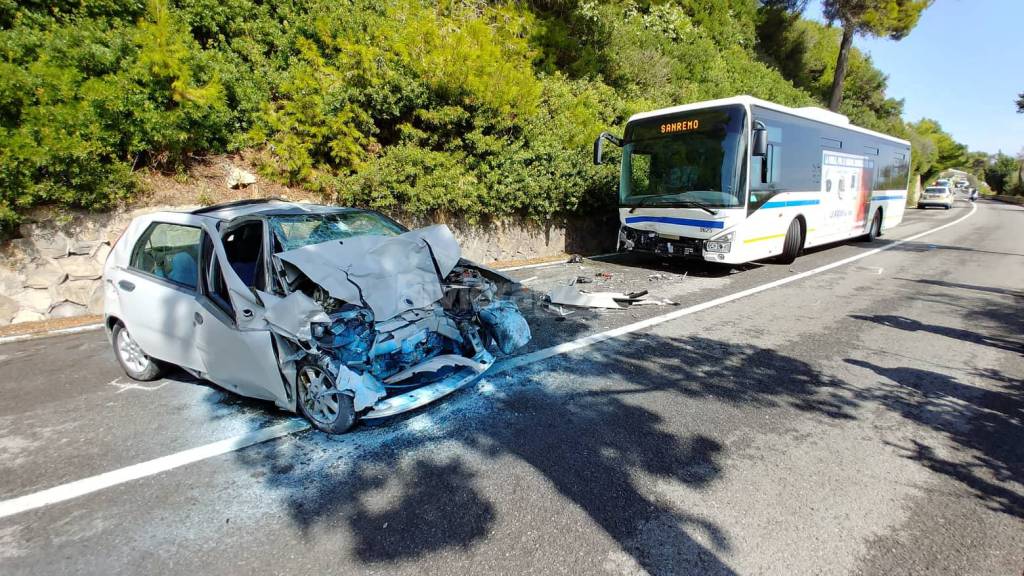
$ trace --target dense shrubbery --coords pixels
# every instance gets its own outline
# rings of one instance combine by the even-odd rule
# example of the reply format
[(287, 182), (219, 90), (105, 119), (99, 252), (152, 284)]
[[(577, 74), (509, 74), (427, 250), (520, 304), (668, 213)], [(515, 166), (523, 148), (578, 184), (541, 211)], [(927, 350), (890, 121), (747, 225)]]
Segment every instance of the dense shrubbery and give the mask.
[[(617, 129), (631, 112), (672, 104), (745, 93), (796, 106), (822, 102), (838, 47), (837, 32), (781, 12), (760, 9), (757, 0), (592, 1), (566, 0), (503, 1), (351, 0), (65, 0), (58, 2), (0, 0), (0, 225), (9, 231), (23, 209), (41, 202), (100, 209), (134, 194), (133, 171), (142, 166), (181, 167), (195, 154), (257, 148), (266, 175), (313, 189), (329, 200), (413, 215), (457, 215), (471, 220), (515, 213), (541, 219), (556, 214), (592, 210), (614, 201), (615, 167), (590, 165), (589, 145), (600, 130)], [(858, 123), (914, 138), (917, 147), (934, 144), (899, 119), (902, 103), (884, 98), (885, 78), (860, 53), (854, 53), (844, 109)]]

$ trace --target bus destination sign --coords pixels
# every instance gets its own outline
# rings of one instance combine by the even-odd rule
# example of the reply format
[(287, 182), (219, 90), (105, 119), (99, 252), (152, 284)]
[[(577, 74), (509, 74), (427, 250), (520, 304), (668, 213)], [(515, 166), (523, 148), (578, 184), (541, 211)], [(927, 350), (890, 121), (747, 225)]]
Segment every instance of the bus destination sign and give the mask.
[(698, 119), (694, 119), (690, 120), (686, 120), (661, 124), (660, 131), (663, 134), (667, 134), (692, 131), (699, 129), (700, 123)]

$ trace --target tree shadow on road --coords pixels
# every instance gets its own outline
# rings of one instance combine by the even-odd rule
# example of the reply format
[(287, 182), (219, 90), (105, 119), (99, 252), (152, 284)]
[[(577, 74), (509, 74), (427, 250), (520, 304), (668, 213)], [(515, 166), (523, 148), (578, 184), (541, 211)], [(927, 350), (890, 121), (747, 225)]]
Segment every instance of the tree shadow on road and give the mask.
[[(708, 510), (687, 510), (652, 491), (643, 477), (698, 492), (709, 487), (724, 474), (726, 447), (718, 437), (690, 430), (697, 399), (715, 399), (722, 404), (814, 412), (824, 418), (850, 419), (856, 403), (846, 398), (845, 386), (798, 360), (767, 349), (700, 338), (669, 338), (649, 334), (602, 343), (570, 358), (556, 358), (513, 374), (498, 376), (412, 416), (373, 427), (363, 426), (333, 441), (314, 434), (302, 448), (293, 443), (275, 443), (235, 454), (244, 465), (256, 469), (269, 487), (286, 500), (293, 521), (302, 531), (343, 524), (351, 535), (353, 556), (366, 565), (420, 559), (454, 549), (468, 553), (486, 545), (491, 534), (502, 528), (502, 514), (528, 515), (526, 523), (550, 521), (535, 506), (555, 506), (559, 514), (584, 514), (640, 567), (652, 574), (734, 574), (720, 556), (731, 551), (731, 541)], [(534, 487), (538, 484), (552, 488), (536, 495), (501, 489), (501, 485)], [(496, 484), (492, 470), (501, 470), (509, 476)], [(490, 474), (485, 489), (482, 474)]]
[(1014, 340), (997, 336), (993, 336), (970, 330), (926, 323), (903, 316), (893, 315), (851, 315), (852, 318), (876, 323), (885, 326), (911, 332), (927, 332), (947, 337), (961, 342), (977, 344), (1011, 352), (1024, 353), (1024, 343)]
[(1003, 384), (994, 390), (963, 383), (953, 376), (928, 370), (905, 367), (889, 368), (861, 360), (847, 359), (846, 363), (870, 370), (897, 384), (900, 388), (870, 388), (856, 394), (859, 401), (879, 403), (914, 421), (945, 434), (958, 447), (956, 459), (943, 459), (935, 448), (915, 439), (910, 446), (899, 446), (906, 456), (933, 471), (960, 481), (991, 509), (1024, 519), (1024, 494), (1011, 490), (1006, 484), (1024, 479), (1024, 383), (1003, 377)]

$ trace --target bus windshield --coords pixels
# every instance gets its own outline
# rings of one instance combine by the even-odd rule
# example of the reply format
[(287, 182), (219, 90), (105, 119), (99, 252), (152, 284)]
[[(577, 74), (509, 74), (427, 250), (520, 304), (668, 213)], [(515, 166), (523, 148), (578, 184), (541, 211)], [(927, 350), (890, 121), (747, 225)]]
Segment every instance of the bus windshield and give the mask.
[(718, 208), (742, 207), (745, 201), (741, 182), (744, 139), (744, 110), (742, 106), (729, 106), (643, 120), (627, 127), (620, 182), (620, 204), (624, 206), (690, 206), (697, 204)]

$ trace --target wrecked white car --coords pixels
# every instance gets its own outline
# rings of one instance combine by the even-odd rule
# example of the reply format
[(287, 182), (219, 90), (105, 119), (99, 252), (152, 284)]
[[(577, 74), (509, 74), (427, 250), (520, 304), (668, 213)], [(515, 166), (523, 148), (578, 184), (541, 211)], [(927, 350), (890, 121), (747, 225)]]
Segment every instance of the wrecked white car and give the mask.
[(105, 320), (119, 363), (131, 379), (154, 380), (171, 364), (243, 396), (270, 400), (283, 409), (300, 412), (322, 431), (343, 433), (359, 418), (381, 418), (414, 409), (449, 394), (475, 379), (493, 364), (496, 353), (509, 354), (530, 341), (529, 326), (510, 297), (519, 288), (515, 281), (497, 272), (462, 259), (459, 245), (447, 226), (440, 225), (409, 231), (389, 218), (371, 211), (276, 201), (243, 201), (188, 212), (159, 212), (135, 218), (114, 247), (104, 267)]

